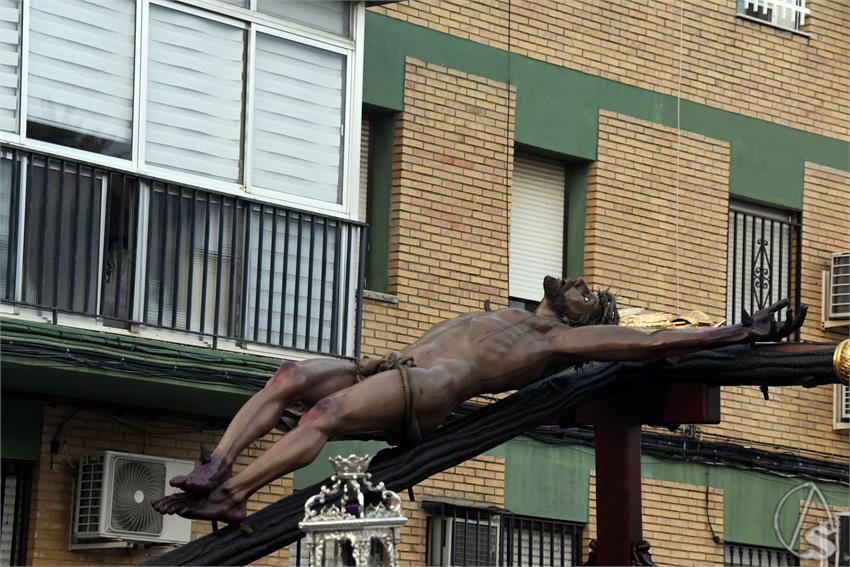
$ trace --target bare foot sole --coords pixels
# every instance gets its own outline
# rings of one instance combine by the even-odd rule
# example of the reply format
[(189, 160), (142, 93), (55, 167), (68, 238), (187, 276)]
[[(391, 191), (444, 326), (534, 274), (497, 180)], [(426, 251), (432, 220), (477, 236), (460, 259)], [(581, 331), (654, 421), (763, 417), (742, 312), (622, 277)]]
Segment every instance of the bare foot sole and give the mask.
[(193, 470), (190, 474), (177, 476), (171, 479), (169, 485), (187, 492), (209, 493), (223, 483), (232, 476), (232, 469), (228, 466), (223, 466), (220, 459), (213, 457), (209, 462), (201, 464)]
[(226, 496), (222, 489), (216, 489), (208, 494), (180, 493), (170, 495), (152, 502), (152, 506), (159, 512), (163, 514), (176, 514), (186, 518), (206, 520), (221, 520), (228, 523), (240, 523), (247, 515), (245, 502), (234, 502)]

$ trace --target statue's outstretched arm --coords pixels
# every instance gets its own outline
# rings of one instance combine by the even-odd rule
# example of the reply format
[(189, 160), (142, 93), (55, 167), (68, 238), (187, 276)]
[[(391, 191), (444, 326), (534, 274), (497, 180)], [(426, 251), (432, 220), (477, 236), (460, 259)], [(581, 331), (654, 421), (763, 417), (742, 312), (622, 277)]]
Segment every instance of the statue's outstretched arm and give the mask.
[(596, 326), (556, 329), (546, 335), (554, 352), (580, 360), (611, 361), (627, 360), (636, 361), (661, 358), (704, 349), (753, 342), (772, 342), (782, 340), (801, 326), (806, 314), (807, 307), (802, 305), (795, 317), (788, 308), (786, 320), (778, 323), (774, 314), (790, 306), (787, 298), (756, 313), (752, 318), (745, 316), (743, 323), (725, 327), (658, 331), (648, 334), (634, 329), (612, 326)]

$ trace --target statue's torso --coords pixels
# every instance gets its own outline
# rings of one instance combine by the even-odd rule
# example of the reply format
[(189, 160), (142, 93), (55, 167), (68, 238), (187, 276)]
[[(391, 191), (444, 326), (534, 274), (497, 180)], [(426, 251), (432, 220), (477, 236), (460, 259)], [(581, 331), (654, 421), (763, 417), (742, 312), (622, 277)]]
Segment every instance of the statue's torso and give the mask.
[(413, 357), (418, 368), (444, 368), (456, 379), (468, 382), (471, 390), (495, 392), (516, 388), (534, 381), (542, 375), (551, 361), (551, 344), (546, 338), (546, 332), (561, 324), (543, 320), (526, 311), (519, 309), (505, 309), (497, 311), (473, 313), (452, 319), (436, 325), (413, 344), (402, 350)]

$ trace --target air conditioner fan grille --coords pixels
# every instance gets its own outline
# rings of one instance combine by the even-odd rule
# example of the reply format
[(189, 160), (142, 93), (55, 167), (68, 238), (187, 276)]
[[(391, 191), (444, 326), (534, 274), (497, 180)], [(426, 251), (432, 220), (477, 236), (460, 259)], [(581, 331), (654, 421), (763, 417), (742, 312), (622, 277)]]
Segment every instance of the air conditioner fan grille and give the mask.
[(162, 532), (163, 518), (151, 505), (152, 501), (164, 495), (166, 468), (164, 463), (121, 457), (114, 460), (110, 530), (137, 534), (158, 535)]

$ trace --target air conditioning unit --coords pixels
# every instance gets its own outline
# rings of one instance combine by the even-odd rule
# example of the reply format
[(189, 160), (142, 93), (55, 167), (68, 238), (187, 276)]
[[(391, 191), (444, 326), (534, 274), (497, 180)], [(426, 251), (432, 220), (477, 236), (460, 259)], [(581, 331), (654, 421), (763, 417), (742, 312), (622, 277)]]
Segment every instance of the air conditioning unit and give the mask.
[(833, 254), (829, 271), (823, 271), (823, 328), (842, 326), (847, 326), (850, 321), (850, 251)]
[(175, 515), (163, 516), (152, 508), (151, 501), (178, 491), (168, 485), (168, 479), (181, 474), (188, 474), (195, 467), (193, 462), (111, 451), (102, 451), (81, 456), (75, 488), (71, 535), (71, 549), (129, 547), (141, 544), (183, 544), (190, 540), (192, 521)]

